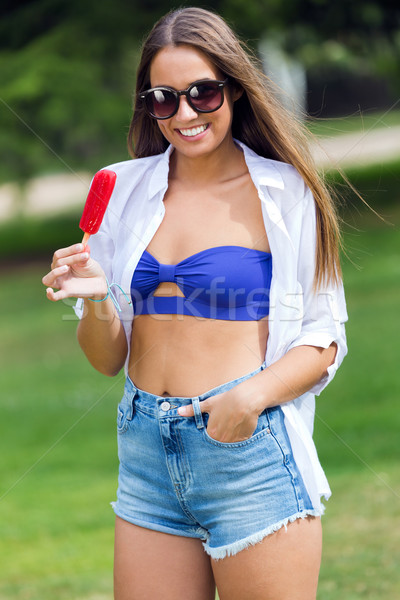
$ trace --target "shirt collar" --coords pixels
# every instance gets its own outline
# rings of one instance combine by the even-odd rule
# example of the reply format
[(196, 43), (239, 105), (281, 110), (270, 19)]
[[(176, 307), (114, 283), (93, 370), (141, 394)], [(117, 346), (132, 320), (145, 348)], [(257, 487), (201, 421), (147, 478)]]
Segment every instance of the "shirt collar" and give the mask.
[[(284, 182), (280, 172), (272, 160), (259, 156), (245, 144), (235, 138), (235, 143), (242, 149), (246, 163), (252, 179), (256, 186), (263, 185), (273, 187), (284, 190)], [(154, 196), (168, 185), (169, 163), (173, 149), (173, 145), (169, 145), (165, 152), (158, 156), (158, 161), (155, 166), (150, 180), (149, 187), (150, 198)]]
[[(293, 244), (288, 233), (286, 225), (279, 208), (275, 201), (271, 201), (271, 194), (260, 189), (261, 186), (272, 187), (284, 190), (285, 186), (281, 173), (278, 168), (276, 161), (259, 156), (239, 140), (234, 140), (243, 150), (246, 163), (248, 167), (251, 178), (259, 193), (260, 198), (264, 203), (269, 220), (269, 224), (266, 223), (266, 228), (268, 235), (271, 248), (274, 243), (274, 236), (275, 232), (279, 232), (284, 235), (288, 243), (288, 248), (294, 251)], [(290, 262), (288, 268), (293, 264)]]
[(251, 176), (256, 186), (260, 185), (264, 185), (284, 190), (284, 182), (280, 172), (272, 160), (263, 157), (257, 154), (245, 144), (235, 138), (235, 142), (243, 151), (246, 163), (248, 167)]
[(165, 152), (161, 154), (156, 157), (158, 160), (155, 166), (149, 182), (149, 193), (150, 197), (153, 197), (159, 192), (163, 189), (166, 189), (168, 185), (168, 181), (169, 167), (170, 156), (173, 150), (173, 146), (169, 145)]

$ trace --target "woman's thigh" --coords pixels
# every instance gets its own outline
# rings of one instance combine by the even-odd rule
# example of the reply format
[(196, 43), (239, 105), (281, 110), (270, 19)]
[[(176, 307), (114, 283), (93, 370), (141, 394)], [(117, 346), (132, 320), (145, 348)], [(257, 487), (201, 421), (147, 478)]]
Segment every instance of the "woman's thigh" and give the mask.
[(322, 534), (320, 518), (308, 517), (304, 519), (299, 519), (287, 525), (287, 529), (283, 528), (265, 538), (259, 543), (237, 553), (236, 555), (219, 560), (212, 560), (212, 567), (219, 594), (221, 600), (314, 600), (316, 596), (321, 557), (322, 543)]
[(209, 557), (207, 556), (199, 539), (177, 536), (140, 527), (132, 524), (116, 516), (115, 537), (114, 576), (114, 600), (184, 600), (215, 600), (215, 585)]

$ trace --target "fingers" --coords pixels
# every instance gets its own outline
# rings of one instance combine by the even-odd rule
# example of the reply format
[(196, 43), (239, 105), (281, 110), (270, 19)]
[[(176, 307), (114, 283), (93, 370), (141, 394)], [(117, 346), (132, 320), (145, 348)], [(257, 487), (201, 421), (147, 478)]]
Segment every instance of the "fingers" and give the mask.
[(59, 266), (67, 264), (74, 264), (83, 263), (89, 259), (90, 253), (90, 249), (88, 245), (84, 246), (80, 243), (81, 244), (75, 244), (66, 248), (59, 249), (54, 253), (52, 262), (51, 267), (53, 269)]
[(54, 258), (57, 259), (63, 258), (77, 253), (82, 252), (87, 248), (80, 243), (78, 243), (65, 248), (58, 249), (54, 254)]
[(49, 300), (55, 302), (64, 299), (68, 297), (67, 293), (63, 290), (59, 290), (56, 292), (50, 287), (46, 289), (46, 295)]
[(47, 274), (42, 278), (42, 283), (47, 286), (58, 287), (55, 283), (57, 278), (67, 273), (69, 269), (69, 265), (64, 265), (54, 269)]
[(48, 299), (53, 302), (71, 297), (86, 297), (90, 298), (97, 295), (103, 298), (107, 292), (107, 279), (102, 268), (96, 261), (91, 258), (89, 245), (75, 244), (66, 248), (59, 249), (54, 253), (50, 271), (42, 278), (42, 282), (46, 287), (46, 294)]
[[(178, 413), (180, 416), (189, 417), (193, 417), (194, 415), (194, 411), (192, 403), (178, 408)], [(207, 399), (199, 403), (200, 409), (202, 413), (209, 412), (210, 408), (210, 404)]]
[(194, 412), (192, 404), (184, 406), (178, 408), (178, 414), (181, 416), (188, 417), (192, 417), (194, 416)]
[(73, 254), (62, 258), (54, 258), (50, 268), (54, 269), (60, 266), (67, 265), (77, 265), (84, 266), (90, 257), (89, 253), (85, 251), (80, 253)]
[(42, 278), (42, 283), (47, 286), (52, 286), (46, 288), (46, 295), (49, 300), (55, 302), (64, 299), (68, 297), (68, 295), (65, 291), (60, 289), (55, 292), (52, 287), (58, 288), (60, 283), (56, 280), (63, 275), (67, 274), (70, 269), (68, 265), (64, 265), (55, 269), (54, 269)]

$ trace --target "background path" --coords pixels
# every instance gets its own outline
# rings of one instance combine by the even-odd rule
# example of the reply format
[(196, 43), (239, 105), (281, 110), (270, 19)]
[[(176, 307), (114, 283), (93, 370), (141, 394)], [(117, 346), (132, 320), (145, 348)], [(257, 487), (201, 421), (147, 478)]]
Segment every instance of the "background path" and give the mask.
[(324, 168), (338, 166), (344, 167), (353, 166), (359, 167), (371, 164), (383, 163), (400, 157), (400, 125), (395, 127), (374, 129), (353, 133), (345, 134), (328, 138), (320, 138), (319, 145), (314, 146), (313, 151), (314, 158), (319, 166)]

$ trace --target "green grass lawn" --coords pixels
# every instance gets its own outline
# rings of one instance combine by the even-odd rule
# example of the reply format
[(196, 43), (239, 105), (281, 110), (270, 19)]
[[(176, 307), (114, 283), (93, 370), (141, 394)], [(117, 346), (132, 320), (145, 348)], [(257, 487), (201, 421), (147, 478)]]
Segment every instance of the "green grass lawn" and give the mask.
[(358, 270), (347, 260), (344, 267), (349, 317), (347, 329), (349, 352), (337, 376), (317, 401), (317, 417), (315, 427), (315, 438), (320, 457), (330, 481), (333, 493), (324, 518), (324, 553), (320, 580), (319, 599), (326, 600), (367, 598), (373, 600), (400, 598), (400, 486), (399, 445), (400, 415), (399, 411), (400, 381), (398, 364), (400, 332), (400, 229), (384, 227), (346, 235), (346, 239), (351, 258), (358, 264)]
[[(47, 302), (40, 279), (47, 267), (31, 265), (1, 273), (0, 302), (0, 384), (1, 388), (0, 451), (0, 566), (0, 600), (111, 600), (114, 514), (109, 504), (115, 497), (117, 480), (116, 407), (123, 389), (123, 375), (109, 379), (95, 372), (78, 349), (70, 307)], [(319, 600), (392, 600), (400, 596), (400, 489), (399, 444), (400, 414), (398, 407), (400, 384), (398, 365), (400, 332), (400, 241), (398, 228), (377, 224), (357, 231), (350, 230), (346, 237), (350, 257), (357, 267), (346, 259), (344, 267), (349, 316), (348, 332), (349, 354), (335, 379), (317, 401), (315, 436), (321, 461), (327, 473), (333, 492), (324, 517), (324, 553), (319, 595)]]
[(2, 576), (0, 580), (0, 599), (48, 600), (92, 598), (98, 600), (112, 597), (113, 512), (108, 503), (115, 497), (117, 469), (116, 442), (114, 429), (116, 406), (123, 384), (121, 377), (109, 380), (93, 370), (78, 349), (75, 337), (75, 323), (69, 321), (71, 309), (63, 304), (54, 305), (47, 302), (40, 281), (44, 267), (32, 267), (2, 274), (1, 303), (1, 405), (0, 439), (2, 460), (0, 464), (0, 512), (1, 516), (0, 557)]

